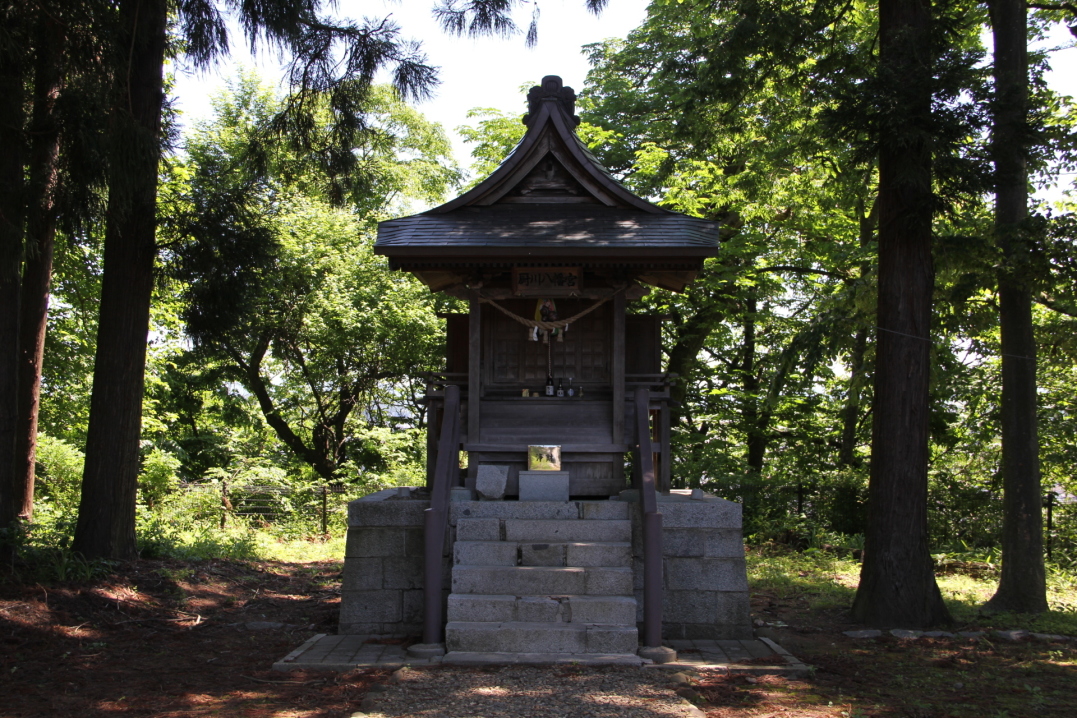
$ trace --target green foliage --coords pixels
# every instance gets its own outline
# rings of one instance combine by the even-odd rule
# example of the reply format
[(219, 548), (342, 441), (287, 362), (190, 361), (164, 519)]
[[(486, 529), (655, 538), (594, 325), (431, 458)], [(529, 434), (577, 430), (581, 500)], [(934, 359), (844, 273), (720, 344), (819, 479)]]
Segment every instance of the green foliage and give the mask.
[[(436, 202), (459, 175), (448, 157), (449, 145), (439, 127), (428, 122), (386, 88), (373, 88), (367, 99), (370, 117), (377, 120), (353, 152), (361, 159), (362, 178), (343, 192), (321, 168), (319, 157), (284, 143), (267, 143), (266, 131), (282, 102), (248, 74), (216, 100), (216, 120), (200, 125), (186, 143), (191, 163), (176, 170), (168, 200), (175, 209), (169, 230), (177, 239), (172, 275), (180, 282), (184, 328), (196, 345), (190, 356), (171, 363), (163, 399), (178, 410), (177, 418), (208, 411), (246, 416), (244, 436), (226, 436), (227, 426), (216, 426), (209, 441), (206, 432), (182, 440), (193, 451), (184, 473), (196, 481), (212, 467), (231, 472), (236, 443), (264, 442), (265, 430), (271, 431), (289, 461), (304, 464), (324, 478), (362, 484), (366, 472), (384, 472), (400, 441), (375, 443), (362, 439), (362, 433), (380, 427), (402, 432), (411, 444), (407, 458), (421, 466), (423, 446), (413, 429), (422, 426), (422, 408), (416, 403), (418, 374), (437, 368), (441, 337), (433, 297), (408, 275), (390, 273), (372, 251), (373, 222), (407, 208), (409, 201)], [(317, 115), (323, 132), (332, 132), (329, 115)]]
[(177, 472), (181, 465), (181, 461), (174, 455), (155, 447), (144, 459), (139, 479), (139, 484), (144, 502), (151, 508), (162, 501), (166, 496), (177, 488), (180, 480)]

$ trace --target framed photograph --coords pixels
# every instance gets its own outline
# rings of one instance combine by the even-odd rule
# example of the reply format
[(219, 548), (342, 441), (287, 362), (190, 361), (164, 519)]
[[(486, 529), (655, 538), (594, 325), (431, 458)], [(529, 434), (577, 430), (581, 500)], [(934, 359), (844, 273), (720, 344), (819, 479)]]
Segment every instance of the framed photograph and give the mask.
[(535, 471), (561, 471), (561, 447), (558, 445), (530, 445), (528, 448), (528, 470)]

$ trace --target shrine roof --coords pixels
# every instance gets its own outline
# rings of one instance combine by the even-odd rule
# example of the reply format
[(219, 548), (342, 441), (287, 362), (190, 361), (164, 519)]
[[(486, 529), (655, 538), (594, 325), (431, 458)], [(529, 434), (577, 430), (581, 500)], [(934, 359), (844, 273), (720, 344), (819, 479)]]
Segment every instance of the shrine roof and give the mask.
[(465, 194), (421, 214), (380, 222), (375, 252), (392, 258), (435, 260), (439, 257), (483, 256), (554, 257), (615, 255), (621, 260), (631, 257), (674, 256), (699, 262), (717, 252), (719, 223), (666, 210), (632, 193), (611, 176), (574, 133), (579, 120), (574, 114), (575, 93), (554, 76), (548, 76), (528, 93), (529, 111), (523, 122), (529, 127), (522, 140), (496, 171)]
[(625, 248), (650, 249), (664, 252), (682, 250), (693, 255), (714, 248), (718, 224), (674, 213), (657, 214), (591, 204), (561, 205), (552, 213), (549, 205), (504, 204), (478, 208), (467, 207), (447, 214), (422, 214), (380, 223), (377, 246), (393, 257), (424, 253), (430, 248), (439, 247), (447, 254), (474, 253), (477, 248), (513, 250), (528, 248), (595, 254), (595, 250)]

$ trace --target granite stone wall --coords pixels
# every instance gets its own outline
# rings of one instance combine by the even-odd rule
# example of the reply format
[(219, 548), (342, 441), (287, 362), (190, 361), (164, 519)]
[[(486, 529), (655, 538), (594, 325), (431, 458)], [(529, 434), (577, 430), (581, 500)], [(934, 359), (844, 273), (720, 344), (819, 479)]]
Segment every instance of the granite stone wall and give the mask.
[[(741, 504), (713, 497), (694, 499), (675, 493), (660, 502), (658, 508), (663, 517), (663, 637), (667, 639), (747, 639), (753, 637), (741, 525)], [(634, 587), (637, 601), (637, 621), (642, 631), (643, 609), (643, 549), (641, 516), (636, 503), (632, 510)]]
[[(752, 637), (739, 504), (708, 496), (700, 500), (676, 493), (660, 501), (659, 509), (663, 516), (664, 585), (663, 600), (663, 634), (664, 638), (739, 639)], [(401, 497), (396, 489), (388, 489), (350, 503), (339, 626), (339, 633), (414, 637), (423, 631), (423, 513), (430, 502)], [(470, 518), (469, 531), (479, 531), (489, 523), (489, 534), (461, 536), (461, 540), (501, 540), (501, 525), (506, 518), (623, 518), (623, 506), (615, 499), (609, 502), (566, 502), (558, 514), (547, 502), (452, 502), (443, 558), (443, 611), (450, 589), (455, 526), (459, 518)], [(633, 523), (633, 567), (638, 623), (642, 623), (643, 560), (641, 522), (638, 503), (632, 502), (628, 511)]]
[[(339, 634), (370, 634), (392, 636), (411, 636), (421, 634), (423, 625), (423, 513), (430, 501), (400, 497), (397, 489), (387, 489), (349, 503), (349, 524), (345, 554), (341, 607), (338, 630)], [(452, 534), (450, 530), (443, 558), (443, 601), (447, 601), (451, 577)]]

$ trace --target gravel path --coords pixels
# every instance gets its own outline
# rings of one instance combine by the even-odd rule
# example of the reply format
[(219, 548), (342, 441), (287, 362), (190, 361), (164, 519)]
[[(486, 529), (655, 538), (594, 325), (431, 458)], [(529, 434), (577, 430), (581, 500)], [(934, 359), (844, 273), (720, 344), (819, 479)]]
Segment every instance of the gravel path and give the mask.
[(687, 718), (702, 714), (673, 692), (676, 687), (664, 671), (631, 667), (523, 666), (481, 668), (439, 667), (396, 671), (383, 691), (369, 694), (357, 716), (367, 715), (373, 718), (568, 718)]

